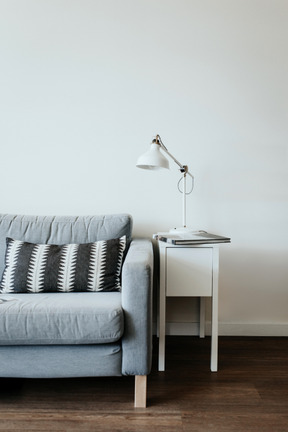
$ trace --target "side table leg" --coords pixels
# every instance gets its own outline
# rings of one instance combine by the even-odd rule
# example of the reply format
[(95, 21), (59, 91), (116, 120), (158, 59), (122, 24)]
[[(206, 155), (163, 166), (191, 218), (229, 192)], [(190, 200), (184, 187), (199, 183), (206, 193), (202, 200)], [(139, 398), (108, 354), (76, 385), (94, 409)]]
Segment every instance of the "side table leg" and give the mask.
[(200, 322), (199, 337), (201, 338), (205, 338), (205, 302), (205, 297), (200, 297)]
[(165, 371), (165, 347), (166, 325), (166, 281), (165, 260), (166, 248), (162, 246), (159, 247), (160, 259), (160, 272), (159, 295), (159, 344), (158, 371)]
[(212, 372), (216, 372), (218, 369), (218, 286), (219, 264), (219, 251), (218, 247), (213, 247), (213, 259), (212, 292), (212, 316), (211, 323), (212, 321), (211, 340), (211, 365), (210, 367)]
[[(164, 321), (165, 319), (165, 313), (166, 312), (162, 311), (162, 317), (161, 314), (161, 310), (160, 312), (160, 320), (159, 339), (159, 350), (158, 369), (160, 371), (164, 371), (165, 369), (165, 335), (166, 331), (165, 320), (163, 324), (163, 314), (164, 316)], [(164, 306), (162, 303), (162, 307)]]

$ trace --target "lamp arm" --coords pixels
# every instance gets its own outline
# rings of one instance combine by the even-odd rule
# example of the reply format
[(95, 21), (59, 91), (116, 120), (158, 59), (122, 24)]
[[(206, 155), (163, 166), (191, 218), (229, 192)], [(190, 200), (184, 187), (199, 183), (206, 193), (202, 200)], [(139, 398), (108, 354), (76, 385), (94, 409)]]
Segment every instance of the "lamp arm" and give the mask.
[(160, 135), (156, 135), (155, 141), (154, 139), (153, 141), (157, 144), (158, 144), (165, 153), (179, 166), (181, 172), (189, 175), (193, 180), (194, 182), (194, 177), (188, 170), (188, 166), (182, 164), (171, 154), (163, 143), (161, 139)]

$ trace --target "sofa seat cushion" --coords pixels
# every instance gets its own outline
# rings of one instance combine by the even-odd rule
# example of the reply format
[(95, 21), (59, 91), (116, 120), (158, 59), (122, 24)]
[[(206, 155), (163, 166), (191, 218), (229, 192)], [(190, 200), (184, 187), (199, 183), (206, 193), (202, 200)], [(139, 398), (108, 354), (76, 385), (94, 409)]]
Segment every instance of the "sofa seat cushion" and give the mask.
[(99, 344), (116, 342), (123, 335), (124, 321), (120, 292), (84, 293), (51, 293), (29, 294), (9, 294), (0, 296), (0, 345), (49, 345), (70, 344)]

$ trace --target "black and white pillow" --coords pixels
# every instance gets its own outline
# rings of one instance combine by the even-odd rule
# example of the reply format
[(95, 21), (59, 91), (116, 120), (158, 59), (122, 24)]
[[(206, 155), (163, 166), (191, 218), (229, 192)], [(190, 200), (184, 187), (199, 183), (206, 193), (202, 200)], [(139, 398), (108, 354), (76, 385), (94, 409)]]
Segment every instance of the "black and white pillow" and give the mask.
[(50, 245), (46, 244), (35, 244), (7, 238), (7, 245), (5, 263), (5, 267), (0, 285), (1, 293), (27, 293), (50, 292), (113, 291), (120, 291), (121, 287), (120, 282), (121, 269), (126, 242), (126, 237), (124, 236), (118, 239), (106, 240), (83, 244)]

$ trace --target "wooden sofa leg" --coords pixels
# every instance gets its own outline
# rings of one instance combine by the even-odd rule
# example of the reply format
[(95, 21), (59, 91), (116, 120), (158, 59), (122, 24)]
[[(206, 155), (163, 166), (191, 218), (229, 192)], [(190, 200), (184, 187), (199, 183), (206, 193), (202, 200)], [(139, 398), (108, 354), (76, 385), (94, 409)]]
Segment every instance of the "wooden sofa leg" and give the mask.
[(136, 375), (135, 378), (135, 389), (134, 404), (135, 408), (146, 408), (147, 387), (147, 375)]

